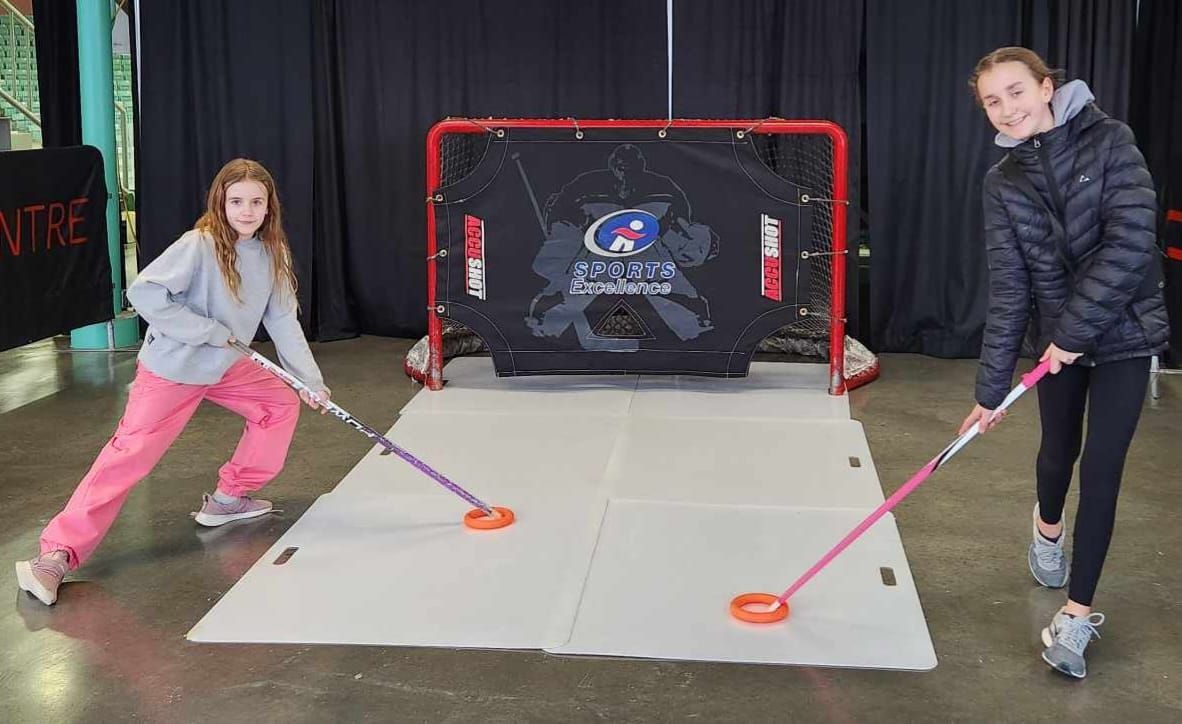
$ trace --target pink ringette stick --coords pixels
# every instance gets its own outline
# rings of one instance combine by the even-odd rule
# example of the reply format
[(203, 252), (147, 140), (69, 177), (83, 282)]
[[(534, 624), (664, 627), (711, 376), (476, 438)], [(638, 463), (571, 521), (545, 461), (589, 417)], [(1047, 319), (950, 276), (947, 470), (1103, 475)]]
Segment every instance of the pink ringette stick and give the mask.
[[(919, 486), (936, 470), (979, 433), (979, 423), (973, 425), (929, 462), (883, 503), (860, 523), (836, 545), (783, 592), (767, 610), (774, 611), (794, 594), (884, 515), (890, 511)], [(1007, 396), (994, 413), (994, 417), (1007, 408), (1025, 392), (1038, 383), (1048, 372), (1051, 361), (1044, 361), (1022, 377), (1020, 382)]]

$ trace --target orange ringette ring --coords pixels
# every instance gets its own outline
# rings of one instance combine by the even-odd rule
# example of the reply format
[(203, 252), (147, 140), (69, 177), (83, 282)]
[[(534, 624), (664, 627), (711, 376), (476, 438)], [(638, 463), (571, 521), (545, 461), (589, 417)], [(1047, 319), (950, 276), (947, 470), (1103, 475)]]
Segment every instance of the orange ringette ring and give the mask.
[(489, 530), (502, 528), (513, 524), (515, 520), (515, 515), (511, 509), (493, 506), (493, 510), (499, 513), (500, 517), (496, 518), (490, 517), (482, 509), (474, 508), (464, 516), (463, 522), (466, 527), (477, 530)]
[(777, 596), (766, 593), (746, 593), (735, 597), (730, 604), (730, 612), (732, 616), (744, 622), (761, 624), (778, 622), (788, 617), (789, 607), (787, 603), (783, 603), (775, 611), (751, 611), (744, 607), (750, 604), (762, 604), (769, 606), (778, 600)]

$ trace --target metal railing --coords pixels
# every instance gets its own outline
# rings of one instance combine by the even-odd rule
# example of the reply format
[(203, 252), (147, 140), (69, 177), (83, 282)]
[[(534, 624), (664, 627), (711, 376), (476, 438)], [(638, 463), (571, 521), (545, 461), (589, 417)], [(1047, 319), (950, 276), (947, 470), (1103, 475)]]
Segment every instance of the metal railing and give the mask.
[(38, 115), (28, 108), (2, 87), (0, 87), (0, 99), (2, 99), (18, 111), (28, 118), (28, 120), (39, 128), (41, 127), (41, 121)]
[[(18, 75), (25, 75), (24, 83), (17, 84), (16, 93), (9, 92), (6, 88), (0, 87), (0, 98), (2, 98), (37, 127), (41, 128), (41, 121), (39, 115), (32, 110), (32, 106), (36, 105), (36, 68), (19, 69), (13, 66)], [(17, 39), (17, 24), (23, 26), (27, 35), (31, 38), (35, 31), (33, 22), (7, 0), (0, 0), (0, 8), (6, 11), (7, 15), (15, 21), (8, 24), (8, 39), (9, 47), (16, 51), (18, 46)], [(24, 87), (24, 98), (18, 98), (21, 84)]]
[(131, 172), (129, 157), (129, 144), (128, 129), (130, 125), (127, 108), (118, 101), (114, 101), (114, 106), (119, 116), (118, 128), (120, 136), (119, 152), (120, 160), (117, 176), (121, 191), (125, 193), (129, 190), (127, 180)]

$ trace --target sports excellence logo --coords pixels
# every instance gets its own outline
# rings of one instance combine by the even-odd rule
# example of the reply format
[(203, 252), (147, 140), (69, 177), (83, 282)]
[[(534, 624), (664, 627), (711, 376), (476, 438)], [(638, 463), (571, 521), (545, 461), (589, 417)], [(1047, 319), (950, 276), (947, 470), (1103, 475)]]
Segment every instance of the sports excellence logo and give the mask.
[(584, 243), (587, 249), (600, 256), (619, 258), (640, 253), (656, 242), (660, 235), (660, 225), (658, 219), (651, 213), (637, 209), (625, 209), (604, 216), (596, 220), (587, 230), (584, 236)]
[(482, 300), (486, 300), (486, 285), (484, 247), (484, 221), (480, 218), (465, 214), (465, 254), (466, 258), (465, 273), (466, 290), (468, 294)]
[(761, 214), (762, 261), (761, 276), (761, 292), (763, 297), (776, 301), (782, 301), (781, 270), (782, 235), (782, 224), (780, 220), (765, 214)]

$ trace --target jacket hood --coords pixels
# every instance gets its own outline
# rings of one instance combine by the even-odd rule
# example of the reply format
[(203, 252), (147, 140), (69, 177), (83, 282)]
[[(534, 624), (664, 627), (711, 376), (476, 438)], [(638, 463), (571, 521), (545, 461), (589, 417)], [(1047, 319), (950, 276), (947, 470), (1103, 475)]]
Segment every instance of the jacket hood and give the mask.
[[(1055, 128), (1061, 127), (1074, 118), (1096, 98), (1086, 83), (1081, 80), (1073, 80), (1059, 87), (1054, 93), (1051, 102), (1052, 109), (1055, 121)], [(1017, 140), (998, 132), (995, 138), (995, 145), (1004, 148), (1013, 148), (1022, 144), (1026, 140)]]

